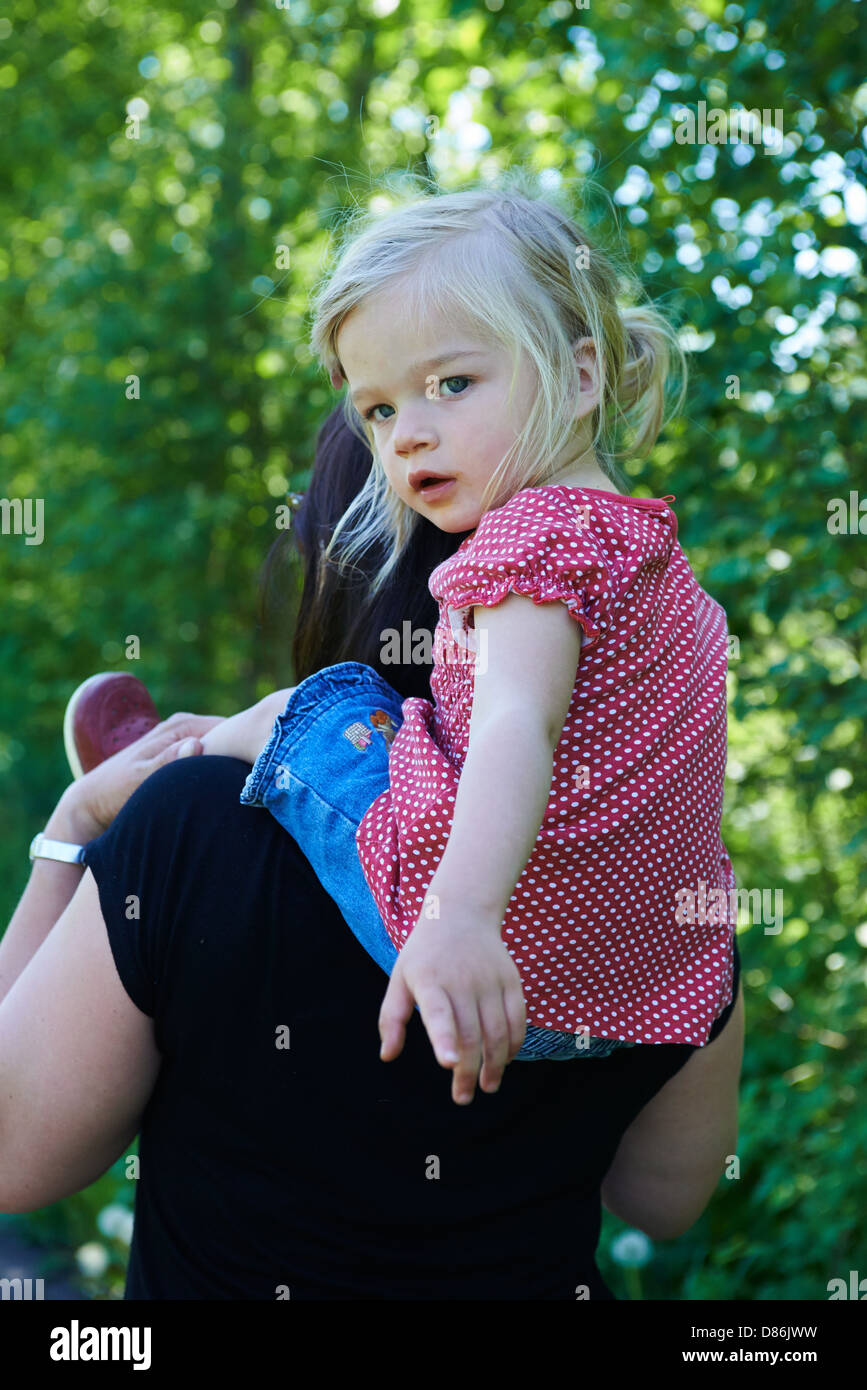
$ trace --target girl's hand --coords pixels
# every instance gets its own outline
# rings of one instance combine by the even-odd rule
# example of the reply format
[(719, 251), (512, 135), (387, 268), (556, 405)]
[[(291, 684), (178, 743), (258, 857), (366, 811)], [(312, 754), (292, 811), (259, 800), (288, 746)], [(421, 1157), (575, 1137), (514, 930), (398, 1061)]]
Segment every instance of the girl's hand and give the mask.
[(183, 755), (203, 753), (202, 737), (222, 721), (220, 717), (177, 713), (156, 726), (145, 735), (109, 758), (69, 786), (63, 794), (61, 802), (65, 812), (73, 817), (82, 839), (96, 838), (109, 826), (122, 807), (142, 782), (160, 767), (176, 759), (185, 744), (189, 744)]
[(471, 1103), (478, 1078), (481, 1089), (491, 1092), (498, 1090), (506, 1064), (519, 1052), (526, 1032), (525, 1004), (519, 973), (498, 932), (487, 923), (480, 923), (477, 914), (451, 909), (440, 919), (420, 918), (396, 960), (380, 1012), (381, 1060), (391, 1060), (400, 1054), (405, 1040), (405, 1026), (416, 1002), (439, 1063), (454, 1070), (452, 1096), (457, 1104)]

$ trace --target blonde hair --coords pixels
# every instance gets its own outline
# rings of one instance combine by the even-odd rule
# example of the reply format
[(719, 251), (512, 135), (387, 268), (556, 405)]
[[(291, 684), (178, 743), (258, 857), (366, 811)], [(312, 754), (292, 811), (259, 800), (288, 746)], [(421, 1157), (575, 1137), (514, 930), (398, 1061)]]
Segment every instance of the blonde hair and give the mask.
[[(524, 354), (535, 372), (537, 389), (527, 421), (494, 471), (481, 499), (483, 512), (502, 505), (523, 488), (543, 485), (553, 474), (553, 463), (587, 420), (574, 421), (578, 375), (573, 346), (580, 338), (590, 338), (595, 346), (601, 381), (600, 403), (592, 413), (593, 444), (603, 473), (626, 489), (615, 464), (622, 455), (643, 456), (652, 448), (664, 424), (667, 386), (673, 364), (682, 380), (672, 414), (680, 409), (686, 390), (686, 360), (675, 329), (647, 299), (638, 279), (562, 208), (554, 195), (542, 196), (529, 188), (529, 175), (513, 170), (501, 176), (500, 186), (475, 187), (462, 192), (417, 194), (380, 216), (358, 208), (345, 223), (336, 265), (313, 291), (310, 347), (335, 384), (344, 375), (337, 351), (336, 338), (346, 316), (368, 296), (401, 278), (405, 312), (421, 323), (430, 305), (511, 353), (513, 368), (509, 397), (511, 403)], [(377, 451), (373, 428), (358, 414), (347, 392), (344, 402), (346, 423), (370, 448), (374, 461), (366, 482), (339, 521), (323, 556), (343, 569), (371, 546), (384, 545), (389, 553), (371, 582), (371, 594), (378, 592), (402, 556), (420, 516), (391, 489)], [(627, 448), (615, 449), (621, 431), (629, 433)]]

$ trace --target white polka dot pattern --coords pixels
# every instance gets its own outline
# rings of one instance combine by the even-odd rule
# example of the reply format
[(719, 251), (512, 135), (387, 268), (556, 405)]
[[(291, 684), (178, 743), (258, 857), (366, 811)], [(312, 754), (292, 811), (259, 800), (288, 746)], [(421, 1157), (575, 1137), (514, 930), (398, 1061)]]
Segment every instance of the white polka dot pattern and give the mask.
[(454, 656), (455, 643), (473, 645), (472, 605), (494, 606), (512, 591), (530, 596), (535, 603), (563, 601), (586, 634), (563, 734), (555, 751), (550, 797), (536, 843), (508, 904), (501, 935), (521, 975), (528, 1024), (635, 1042), (702, 1044), (732, 995), (731, 921), (678, 925), (678, 890), (734, 892), (735, 877), (720, 834), (726, 755), (727, 624), (724, 610), (699, 585), (677, 539), (677, 521), (666, 500), (629, 498), (600, 490), (559, 485), (520, 491), (505, 506), (483, 515), (476, 530), (430, 577), (429, 588), (439, 605), (431, 701), (412, 697), (403, 702), (404, 721), (389, 752), (390, 784), (367, 811), (356, 836), (361, 865), (393, 943), (399, 951), (415, 923), (448, 839), (460, 772), (466, 757), (473, 695), (473, 663)]

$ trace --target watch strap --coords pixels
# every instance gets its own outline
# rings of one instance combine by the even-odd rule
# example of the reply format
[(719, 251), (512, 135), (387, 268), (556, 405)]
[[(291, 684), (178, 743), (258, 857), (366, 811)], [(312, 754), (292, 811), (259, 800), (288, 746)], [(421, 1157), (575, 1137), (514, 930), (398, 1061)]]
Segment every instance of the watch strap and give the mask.
[(85, 846), (49, 839), (41, 831), (34, 838), (30, 845), (29, 856), (31, 861), (37, 858), (48, 858), (67, 863), (83, 863), (85, 856)]

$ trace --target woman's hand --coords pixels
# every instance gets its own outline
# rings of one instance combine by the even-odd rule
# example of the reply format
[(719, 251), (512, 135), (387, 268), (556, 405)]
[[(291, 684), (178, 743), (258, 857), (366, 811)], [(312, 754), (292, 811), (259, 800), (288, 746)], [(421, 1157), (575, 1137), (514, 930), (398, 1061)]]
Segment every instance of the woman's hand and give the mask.
[(49, 836), (55, 822), (76, 826), (76, 838), (82, 842), (95, 838), (106, 830), (122, 807), (141, 783), (160, 767), (181, 756), (204, 753), (202, 738), (221, 721), (221, 717), (176, 713), (142, 737), (110, 757), (68, 787), (46, 829)]
[(459, 1105), (472, 1102), (477, 1078), (483, 1091), (497, 1091), (506, 1065), (520, 1050), (526, 1031), (525, 1003), (519, 973), (499, 934), (499, 924), (480, 922), (476, 913), (448, 909), (441, 919), (419, 918), (395, 964), (379, 1015), (382, 1060), (393, 1060), (403, 1048), (406, 1024), (416, 1002), (439, 1063), (454, 1070), (452, 1096)]

